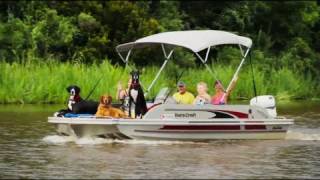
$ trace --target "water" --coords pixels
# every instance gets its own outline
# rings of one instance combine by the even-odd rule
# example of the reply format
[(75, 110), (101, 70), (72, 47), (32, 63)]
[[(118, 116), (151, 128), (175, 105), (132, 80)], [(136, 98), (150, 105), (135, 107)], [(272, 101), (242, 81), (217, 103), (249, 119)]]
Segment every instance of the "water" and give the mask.
[(296, 123), (289, 131), (286, 140), (245, 141), (216, 141), (204, 143), (170, 141), (139, 141), (135, 140), (115, 141), (98, 138), (94, 139), (74, 139), (55, 135), (54, 128), (47, 121), (47, 116), (51, 115), (54, 111), (61, 108), (60, 106), (34, 106), (30, 105), (20, 106), (15, 105), (5, 106), (0, 106), (0, 178), (39, 178), (43, 179), (70, 178), (149, 178), (261, 178), (320, 178), (320, 102), (296, 102), (279, 104), (278, 111), (280, 115), (295, 119)]

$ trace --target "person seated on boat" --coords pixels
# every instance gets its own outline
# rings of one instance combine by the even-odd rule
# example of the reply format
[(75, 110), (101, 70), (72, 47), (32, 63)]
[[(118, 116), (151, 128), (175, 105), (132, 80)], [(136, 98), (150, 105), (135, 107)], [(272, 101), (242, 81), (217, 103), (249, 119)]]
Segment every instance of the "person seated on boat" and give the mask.
[(211, 98), (211, 96), (206, 92), (208, 91), (207, 84), (204, 82), (199, 82), (197, 85), (197, 90), (198, 94), (195, 99), (193, 103), (193, 104), (200, 105), (206, 104), (210, 104)]
[(234, 88), (238, 78), (237, 76), (232, 82), (230, 88), (227, 92), (223, 89), (223, 86), (220, 80), (216, 80), (214, 85), (215, 87), (215, 93), (211, 100), (211, 104), (216, 105), (220, 105), (227, 104), (227, 101), (229, 96), (231, 92)]
[(127, 86), (128, 84), (127, 88), (123, 88), (125, 87), (123, 86), (121, 81), (118, 82), (117, 90), (116, 99), (121, 102), (121, 109), (126, 112), (128, 112), (128, 109), (124, 109), (128, 107), (129, 107), (129, 92), (128, 94), (129, 90), (129, 89), (131, 85), (132, 80), (133, 79), (129, 78), (128, 82)]
[(177, 85), (178, 87), (178, 92), (177, 92), (173, 95), (173, 99), (179, 104), (193, 104), (194, 99), (195, 99), (193, 94), (189, 92), (186, 90), (186, 86), (184, 82), (180, 81), (180, 83), (179, 81)]
[(120, 81), (118, 82), (117, 89), (116, 99), (122, 102), (123, 103), (125, 99), (128, 95), (129, 87), (130, 89), (131, 81), (132, 81), (131, 78), (129, 78), (128, 83), (128, 84), (127, 88), (124, 88), (122, 82)]

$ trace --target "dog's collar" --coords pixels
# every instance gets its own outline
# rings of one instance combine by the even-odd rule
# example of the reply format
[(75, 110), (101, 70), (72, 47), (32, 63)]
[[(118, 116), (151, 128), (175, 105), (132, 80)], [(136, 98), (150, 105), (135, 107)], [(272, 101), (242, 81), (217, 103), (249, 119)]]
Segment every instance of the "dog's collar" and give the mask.
[(133, 89), (141, 87), (140, 86), (140, 84), (138, 83), (135, 83), (131, 84), (131, 86)]
[(75, 95), (73, 98), (69, 97), (69, 101), (79, 102), (83, 99), (78, 95)]

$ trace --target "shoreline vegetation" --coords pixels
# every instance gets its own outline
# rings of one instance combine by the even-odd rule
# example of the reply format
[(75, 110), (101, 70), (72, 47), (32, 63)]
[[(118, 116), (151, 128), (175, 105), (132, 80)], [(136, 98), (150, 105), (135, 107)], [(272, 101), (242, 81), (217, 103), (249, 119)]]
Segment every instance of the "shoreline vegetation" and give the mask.
[[(115, 99), (117, 83), (120, 81), (126, 86), (129, 76), (130, 69), (117, 65), (111, 65), (107, 59), (100, 64), (84, 64), (60, 63), (53, 61), (49, 62), (28, 62), (24, 64), (18, 63), (10, 63), (0, 62), (0, 85), (0, 104), (9, 104), (13, 103), (20, 104), (60, 104), (65, 103), (68, 97), (66, 86), (73, 84), (78, 85), (81, 89), (81, 95), (84, 99), (100, 78), (102, 78), (97, 87), (89, 99), (98, 101), (99, 97), (104, 94), (111, 94)], [(317, 99), (319, 96), (319, 85), (309, 76), (304, 76), (289, 69), (284, 67), (279, 69), (269, 69), (267, 73), (258, 67), (254, 67), (254, 73), (258, 95), (270, 94), (275, 96), (279, 100)], [(155, 97), (156, 93), (163, 87), (175, 88), (176, 80), (174, 76), (184, 70), (181, 80), (185, 82), (192, 93), (196, 94), (196, 84), (201, 81), (207, 82), (209, 89), (209, 94), (214, 94), (213, 83), (215, 80), (203, 67), (193, 68), (187, 68), (177, 73), (172, 73), (176, 70), (170, 66), (162, 73), (147, 97), (147, 99), (151, 99)], [(236, 86), (231, 95), (230, 100), (248, 100), (254, 96), (251, 73), (248, 66), (243, 68), (239, 75), (239, 79)], [(224, 85), (226, 87), (236, 69), (230, 65), (217, 65), (212, 68)], [(142, 69), (141, 80), (145, 90), (149, 84), (150, 84), (158, 70), (159, 66), (149, 66)]]
[[(221, 30), (252, 38), (253, 45), (249, 54), (252, 59), (258, 95), (270, 94), (275, 96), (278, 100), (315, 99), (320, 98), (320, 25), (320, 1), (208, 1), (171, 1), (167, 0), (139, 1), (22, 1), (0, 1), (0, 104), (9, 104), (13, 103), (24, 104), (39, 104), (66, 103), (68, 96), (66, 89), (67, 85), (76, 84), (82, 88), (81, 94), (84, 99), (100, 78), (102, 79), (90, 99), (98, 100), (101, 95), (108, 93), (115, 97), (118, 80), (122, 80), (123, 85), (127, 85), (130, 70), (125, 68), (115, 49), (117, 45), (124, 43), (131, 42), (143, 37), (162, 32), (192, 30)], [(152, 99), (162, 87), (174, 88), (179, 74), (183, 72), (182, 80), (186, 82), (189, 90), (194, 94), (196, 85), (200, 80), (207, 83), (209, 87), (209, 94), (213, 94), (213, 84), (215, 80), (206, 70), (193, 54), (181, 48), (175, 48), (172, 58), (146, 99)], [(208, 63), (226, 88), (241, 59), (238, 46), (228, 47), (218, 46), (211, 48)], [(142, 72), (141, 79), (145, 90), (152, 80), (163, 62), (161, 47), (156, 46), (133, 52), (130, 57), (130, 64)], [(248, 58), (239, 75), (239, 79), (235, 88), (230, 97), (231, 101), (240, 99), (247, 100), (254, 96), (250, 65)], [(201, 51), (200, 55), (205, 56), (207, 52)]]

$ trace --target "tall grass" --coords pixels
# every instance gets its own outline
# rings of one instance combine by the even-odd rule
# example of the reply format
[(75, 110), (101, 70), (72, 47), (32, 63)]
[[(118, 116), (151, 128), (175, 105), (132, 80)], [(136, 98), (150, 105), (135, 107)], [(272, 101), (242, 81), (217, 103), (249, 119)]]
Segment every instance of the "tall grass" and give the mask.
[[(12, 64), (0, 62), (0, 103), (65, 103), (69, 94), (65, 91), (67, 86), (73, 84), (77, 85), (81, 87), (81, 94), (84, 99), (99, 79), (102, 78), (90, 99), (98, 100), (100, 95), (108, 93), (115, 97), (116, 93), (116, 89), (118, 81), (122, 81), (126, 86), (129, 76), (129, 70), (119, 66), (113, 66), (107, 61), (99, 65), (95, 64), (91, 65), (64, 63), (57, 63), (51, 60), (49, 63), (35, 62), (29, 62), (25, 64), (13, 63)], [(272, 94), (281, 99), (293, 99), (300, 98), (305, 99), (312, 98), (319, 95), (319, 85), (312, 80), (310, 76), (302, 76), (286, 68), (278, 70), (272, 69), (267, 73), (255, 68), (254, 71), (258, 94)], [(181, 80), (185, 81), (190, 91), (196, 94), (196, 82), (203, 81), (208, 83), (210, 95), (214, 93), (213, 84), (215, 79), (204, 68), (185, 69)], [(244, 68), (240, 73), (238, 82), (231, 96), (232, 99), (247, 99), (253, 97), (252, 78), (249, 69)], [(160, 88), (166, 86), (174, 88), (176, 83), (171, 71), (165, 71), (160, 76), (154, 87), (150, 91), (148, 98), (153, 98)], [(226, 87), (236, 69), (229, 66), (214, 66), (215, 73)], [(158, 71), (159, 67), (146, 67), (142, 72), (141, 81), (145, 89), (149, 85)]]

